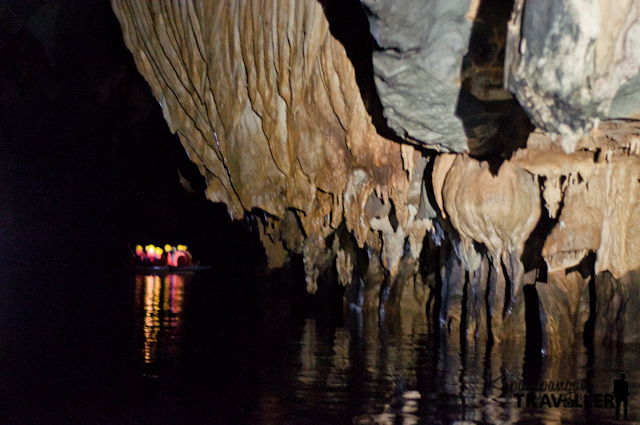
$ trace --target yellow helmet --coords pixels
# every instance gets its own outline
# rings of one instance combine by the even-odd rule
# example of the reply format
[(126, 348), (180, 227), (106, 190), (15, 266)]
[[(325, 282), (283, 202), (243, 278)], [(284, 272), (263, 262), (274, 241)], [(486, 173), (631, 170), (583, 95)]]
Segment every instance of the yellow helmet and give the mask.
[(136, 245), (135, 248), (136, 253), (142, 252), (143, 251), (143, 247), (140, 245)]
[(166, 244), (164, 248), (164, 251), (167, 252), (171, 252), (173, 249), (171, 245), (167, 244)]
[(148, 252), (155, 252), (155, 248), (154, 245), (150, 244), (146, 246), (145, 249)]
[(163, 252), (162, 248), (158, 247), (155, 247), (155, 253), (158, 257), (162, 255), (163, 253)]
[(184, 251), (186, 250), (186, 246), (182, 245), (178, 245), (177, 248), (178, 251)]

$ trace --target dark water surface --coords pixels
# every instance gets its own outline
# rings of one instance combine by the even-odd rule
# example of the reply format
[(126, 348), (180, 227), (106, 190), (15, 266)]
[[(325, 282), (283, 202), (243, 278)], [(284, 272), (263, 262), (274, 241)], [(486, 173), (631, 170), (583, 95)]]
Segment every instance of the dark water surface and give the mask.
[[(2, 326), (0, 336), (0, 424), (309, 424), (520, 423), (543, 424), (566, 423), (614, 423), (614, 409), (610, 407), (535, 407), (517, 406), (517, 392), (504, 391), (506, 369), (513, 382), (544, 380), (549, 382), (585, 380), (578, 395), (611, 393), (613, 380), (623, 371), (630, 382), (629, 418), (637, 420), (640, 413), (640, 356), (637, 347), (598, 347), (590, 357), (581, 346), (576, 352), (537, 361), (524, 358), (524, 344), (497, 344), (492, 347), (461, 344), (460, 339), (434, 333), (424, 314), (408, 312), (379, 325), (377, 315), (367, 316), (356, 311), (343, 315), (339, 306), (320, 305), (307, 296), (290, 290), (291, 284), (284, 275), (271, 275), (269, 285), (254, 285), (241, 279), (223, 277), (215, 272), (201, 275), (138, 276), (125, 273), (55, 273), (8, 284), (0, 299)], [(544, 395), (570, 397), (566, 391), (538, 392), (538, 404)]]

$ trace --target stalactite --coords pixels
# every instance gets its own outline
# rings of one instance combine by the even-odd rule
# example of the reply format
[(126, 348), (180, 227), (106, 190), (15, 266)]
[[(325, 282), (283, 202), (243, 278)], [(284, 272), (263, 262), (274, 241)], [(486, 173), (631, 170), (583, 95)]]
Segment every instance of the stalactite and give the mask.
[[(571, 271), (593, 252), (595, 273), (611, 272), (596, 288), (611, 295), (608, 317), (618, 315), (634, 302), (626, 278), (640, 267), (640, 183), (640, 125), (634, 120), (633, 83), (639, 63), (635, 53), (638, 9), (609, 8), (599, 35), (578, 18), (598, 15), (590, 4), (578, 15), (561, 3), (555, 15), (540, 11), (543, 21), (554, 24), (551, 33), (540, 31), (524, 12), (524, 1), (517, 1), (506, 35), (496, 33), (479, 43), (486, 7), (458, 10), (453, 15), (474, 20), (458, 27), (473, 30), (448, 64), (463, 62), (453, 68), (463, 81), (447, 87), (447, 99), (457, 99), (458, 105), (446, 104), (428, 111), (430, 119), (449, 111), (439, 119), (467, 131), (467, 141), (434, 139), (431, 129), (418, 127), (421, 111), (411, 111), (412, 132), (400, 128), (398, 111), (388, 109), (404, 99), (393, 97), (397, 87), (388, 80), (377, 82), (396, 137), (375, 127), (354, 67), (344, 44), (336, 39), (325, 14), (328, 1), (255, 1), (199, 2), (187, 0), (177, 9), (170, 0), (112, 0), (127, 46), (161, 106), (164, 117), (207, 182), (207, 198), (225, 204), (233, 219), (254, 213), (270, 267), (280, 267), (293, 258), (303, 258), (307, 291), (315, 293), (323, 275), (335, 273), (339, 282), (359, 300), (353, 305), (387, 314), (405, 302), (411, 282), (429, 288), (429, 307), (443, 329), (465, 314), (464, 332), (491, 333), (497, 342), (518, 334), (508, 326), (518, 326), (522, 293), (525, 265), (535, 264), (551, 277), (537, 289), (546, 315), (546, 333), (566, 332), (561, 303), (576, 317), (583, 284)], [(494, 88), (502, 73), (501, 49), (506, 48), (506, 86), (512, 89), (539, 129), (533, 132), (523, 110), (498, 119), (489, 112), (487, 102), (515, 102), (503, 88)], [(378, 27), (377, 37), (385, 51), (375, 57), (378, 72), (395, 75), (380, 59), (397, 53), (387, 49), (391, 29)], [(432, 254), (431, 277), (417, 279), (421, 260)], [(549, 46), (569, 48), (578, 59), (575, 64)], [(619, 317), (606, 326), (606, 334), (623, 332)], [(532, 238), (541, 241), (535, 253), (525, 252), (525, 243)], [(483, 46), (497, 48), (483, 65), (480, 55)], [(477, 125), (467, 109), (481, 108), (482, 123)], [(574, 23), (573, 38), (562, 35), (566, 21)], [(381, 5), (365, 2), (369, 9), (396, 15)], [(435, 17), (439, 9), (431, 4), (421, 11)], [(607, 114), (629, 110), (629, 114), (605, 121)], [(522, 255), (542, 256), (547, 266), (537, 263)], [(504, 129), (499, 120), (515, 123), (516, 129)], [(387, 25), (381, 16), (372, 16), (370, 22)], [(450, 154), (437, 154), (422, 149), (429, 146)], [(461, 275), (469, 274), (463, 291)], [(577, 67), (573, 75), (559, 71)], [(430, 56), (421, 46), (415, 53)]]

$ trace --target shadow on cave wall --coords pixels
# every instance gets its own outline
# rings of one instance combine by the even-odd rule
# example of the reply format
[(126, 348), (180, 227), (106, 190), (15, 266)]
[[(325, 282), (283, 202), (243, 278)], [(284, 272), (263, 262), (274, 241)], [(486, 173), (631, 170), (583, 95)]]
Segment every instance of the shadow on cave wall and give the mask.
[(456, 108), (456, 115), (462, 122), (468, 141), (470, 155), (479, 160), (488, 162), (492, 171), (496, 173), (503, 161), (510, 158), (515, 150), (526, 147), (527, 137), (534, 129), (526, 113), (512, 94), (503, 88), (503, 81), (507, 26), (514, 4), (513, 0), (482, 0), (479, 5), (476, 17), (473, 23), (467, 53), (463, 59), (460, 77), (461, 87)]
[(390, 140), (400, 143), (407, 143), (398, 136), (388, 125), (383, 113), (383, 107), (375, 86), (373, 66), (373, 51), (379, 47), (370, 32), (369, 22), (364, 8), (360, 0), (320, 0), (329, 24), (329, 29), (333, 37), (339, 41), (345, 49), (347, 55), (354, 67), (356, 80), (366, 109), (370, 116), (378, 134)]
[[(526, 146), (527, 137), (534, 129), (526, 113), (512, 94), (503, 88), (503, 79), (507, 24), (513, 8), (513, 0), (485, 0), (480, 2), (469, 40), (468, 52), (463, 59), (460, 76), (461, 86), (455, 113), (462, 122), (468, 141), (470, 155), (479, 160), (489, 162), (492, 172), (496, 172), (503, 161), (510, 158), (513, 152)], [(370, 32), (368, 19), (360, 0), (322, 0), (321, 2), (330, 25), (330, 32), (344, 47), (355, 69), (356, 79), (365, 105), (379, 134), (398, 143), (407, 143), (388, 127), (381, 102), (375, 87), (372, 58), (372, 54), (378, 47)]]

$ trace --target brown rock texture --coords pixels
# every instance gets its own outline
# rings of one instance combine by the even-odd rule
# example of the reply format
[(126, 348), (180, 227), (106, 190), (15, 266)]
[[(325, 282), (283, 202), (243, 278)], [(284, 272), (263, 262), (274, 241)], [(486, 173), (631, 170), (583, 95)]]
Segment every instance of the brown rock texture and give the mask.
[(637, 302), (638, 281), (633, 279), (640, 265), (638, 214), (640, 210), (640, 159), (637, 146), (638, 124), (632, 121), (620, 122), (602, 122), (598, 129), (579, 139), (574, 154), (565, 153), (560, 136), (543, 133), (534, 133), (530, 136), (527, 149), (519, 150), (510, 161), (513, 165), (526, 170), (537, 177), (550, 227), (548, 233), (541, 232), (544, 241), (540, 252), (547, 266), (548, 276), (545, 283), (536, 283), (544, 318), (544, 325), (548, 350), (558, 352), (577, 342), (584, 342), (589, 347), (594, 338), (604, 342), (634, 342), (640, 338), (633, 312)]
[[(525, 292), (541, 305), (540, 322), (547, 335), (573, 335), (591, 325), (596, 307), (618, 328), (623, 323), (616, 318), (630, 296), (630, 277), (640, 266), (640, 131), (634, 102), (640, 71), (640, 7), (634, 0), (517, 1), (507, 29), (508, 9), (493, 2), (456, 0), (443, 16), (442, 2), (365, 1), (373, 38), (382, 43), (371, 64), (381, 104), (393, 134), (378, 132), (368, 111), (371, 94), (363, 93), (346, 47), (335, 38), (326, 13), (331, 1), (301, 0), (220, 1), (112, 0), (127, 46), (163, 109), (165, 119), (205, 178), (210, 201), (225, 203), (232, 218), (256, 217), (270, 267), (281, 267), (295, 254), (303, 258), (307, 291), (315, 293), (324, 272), (335, 270), (349, 308), (394, 311), (401, 304), (428, 311), (443, 329), (459, 328), (461, 335), (492, 336), (497, 340), (525, 337)], [(395, 28), (408, 16), (423, 32)], [(600, 294), (609, 298), (595, 307), (587, 302)], [(444, 66), (435, 60), (448, 50)], [(550, 348), (557, 347), (559, 339), (547, 341)]]
[[(331, 35), (322, 4), (314, 0), (298, 1), (240, 1), (210, 2), (136, 1), (114, 0), (112, 5), (121, 24), (127, 46), (132, 52), (139, 70), (150, 84), (172, 131), (178, 134), (191, 159), (198, 165), (208, 184), (207, 197), (214, 202), (225, 203), (232, 218), (242, 218), (245, 213), (260, 211), (262, 239), (272, 266), (282, 265), (285, 260), (285, 248), (304, 256), (309, 291), (315, 292), (318, 267), (328, 261), (327, 252), (338, 253), (338, 270), (342, 282), (350, 282), (354, 259), (335, 242), (326, 247), (325, 239), (343, 223), (361, 248), (367, 246), (382, 253), (383, 265), (392, 275), (396, 274), (406, 238), (410, 241), (412, 255), (417, 258), (430, 221), (417, 217), (423, 171), (413, 173), (422, 156), (411, 147), (392, 142), (378, 135), (364, 106), (351, 64), (342, 45)], [(385, 214), (366, 215), (365, 207), (370, 198), (376, 198)], [(418, 197), (409, 200), (412, 179), (417, 179)], [(392, 208), (397, 224), (392, 225), (387, 215)]]
[(551, 218), (557, 218), (557, 222), (545, 242), (542, 253), (550, 271), (563, 270), (577, 265), (589, 251), (596, 252), (596, 273), (609, 271), (617, 278), (640, 267), (640, 253), (637, 243), (640, 232), (638, 217), (640, 213), (640, 158), (636, 153), (640, 127), (632, 123), (603, 123), (598, 131), (582, 138), (577, 145), (578, 151), (569, 155), (563, 151), (558, 138), (545, 134), (535, 133), (530, 137), (528, 149), (518, 151), (511, 162), (542, 178), (543, 182), (541, 188), (546, 208)]
[[(473, 241), (483, 244), (490, 253), (499, 258), (514, 252), (519, 257), (522, 253), (525, 242), (538, 221), (540, 213), (539, 188), (532, 175), (523, 169), (515, 166), (509, 162), (504, 162), (496, 175), (492, 174), (487, 163), (478, 161), (460, 153), (456, 158), (448, 172), (443, 187), (444, 208), (453, 226), (459, 233), (465, 252), (473, 250)], [(475, 270), (479, 264), (463, 255), (467, 260), (468, 270)]]

